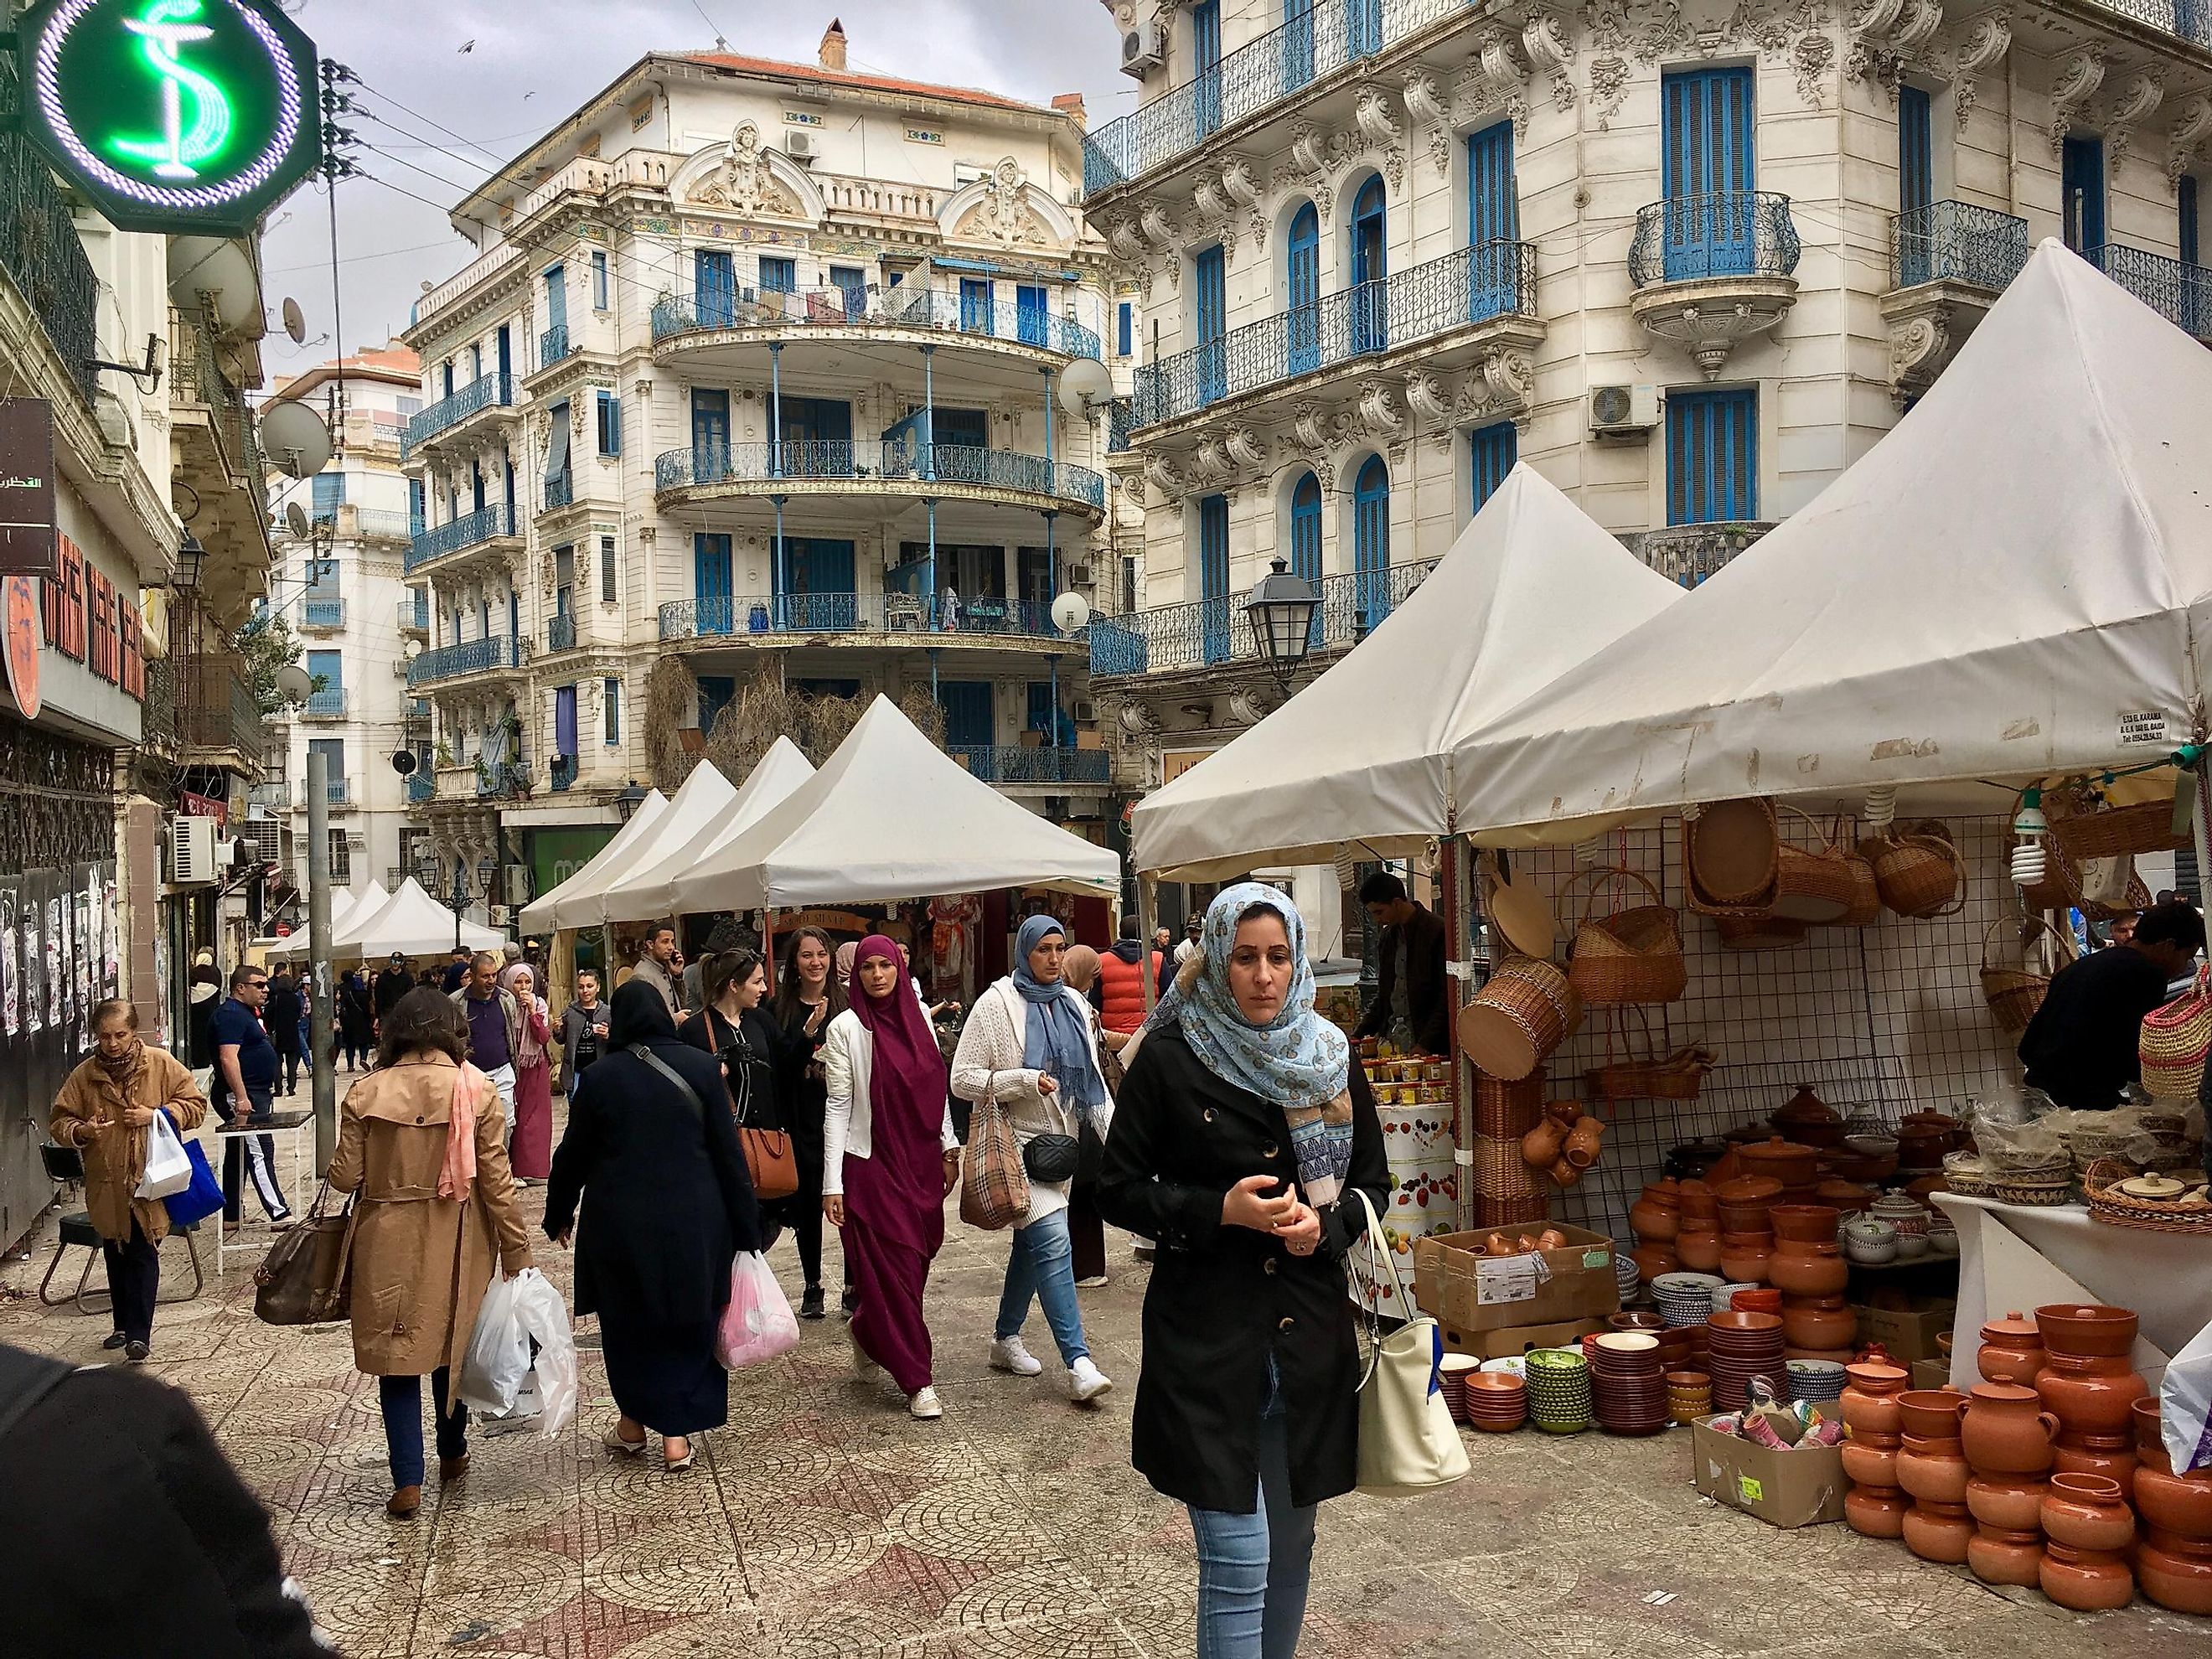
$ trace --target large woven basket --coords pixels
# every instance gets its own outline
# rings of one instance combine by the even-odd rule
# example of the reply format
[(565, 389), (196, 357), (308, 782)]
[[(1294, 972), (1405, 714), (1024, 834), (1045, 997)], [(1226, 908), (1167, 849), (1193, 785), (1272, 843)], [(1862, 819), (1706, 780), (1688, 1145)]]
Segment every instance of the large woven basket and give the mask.
[(1477, 1134), (1496, 1139), (1516, 1142), (1536, 1124), (1542, 1113), (1547, 1074), (1540, 1066), (1526, 1079), (1509, 1082), (1475, 1072), (1473, 1085), (1473, 1125)]
[(1723, 947), (1730, 951), (1757, 951), (1790, 948), (1806, 942), (1809, 924), (1780, 919), (1761, 913), (1745, 915), (1718, 915), (1712, 917)]
[(1694, 818), (1685, 817), (1681, 827), (1686, 901), (1691, 908), (1711, 915), (1764, 914), (1775, 895), (1780, 842), (1773, 802), (1762, 797), (1706, 805)]
[(1778, 919), (1817, 925), (1840, 923), (1850, 914), (1858, 892), (1853, 856), (1844, 850), (1832, 833), (1823, 830), (1809, 816), (1794, 808), (1778, 808), (1812, 824), (1823, 842), (1816, 851), (1802, 848), (1780, 837), (1778, 820), (1774, 894), (1767, 910)]
[(1929, 919), (1954, 913), (1965, 904), (1966, 884), (1959, 853), (1940, 824), (1932, 820), (1901, 829), (1883, 838), (1872, 860), (1881, 901), (1893, 913), (1908, 919)]
[(1478, 1133), (1474, 1139), (1471, 1168), (1478, 1205), (1484, 1201), (1526, 1212), (1510, 1218), (1528, 1218), (1544, 1214), (1545, 1190), (1542, 1176), (1524, 1162), (1517, 1140), (1498, 1139)]
[(1838, 926), (1853, 927), (1872, 927), (1879, 921), (1882, 908), (1879, 886), (1866, 845), (1862, 846), (1858, 853), (1847, 857), (1852, 884), (1850, 907), (1837, 922)]
[(1577, 1027), (1582, 1006), (1565, 974), (1550, 962), (1521, 956), (1508, 960), (1459, 1014), (1458, 1027), (1462, 1053), (1480, 1070), (1509, 1083), (1527, 1078)]
[[(1671, 1002), (1681, 997), (1687, 985), (1687, 970), (1681, 948), (1679, 919), (1655, 884), (1638, 872), (1618, 866), (1580, 872), (1570, 880), (1562, 894), (1594, 878), (1572, 943), (1568, 974), (1570, 983), (1585, 1005), (1596, 1006)], [(1601, 917), (1593, 915), (1601, 893), (1609, 881), (1632, 884), (1643, 890), (1649, 902)]]
[(2140, 1200), (2118, 1191), (2119, 1184), (2136, 1173), (2130, 1164), (2118, 1160), (2099, 1160), (2081, 1178), (2087, 1207), (2094, 1218), (2110, 1224), (2212, 1239), (2212, 1206), (2179, 1210), (2173, 1206)]
[(2171, 800), (2154, 800), (2126, 806), (2106, 806), (2087, 811), (2077, 810), (2050, 818), (2050, 833), (2075, 861), (2181, 849), (2189, 844), (2187, 836), (2175, 836), (2172, 826), (2172, 807)]
[(2197, 1100), (2209, 1054), (2212, 1053), (2212, 965), (2201, 966), (2192, 987), (2142, 1018), (2139, 1038), (2142, 1087), (2156, 1100)]
[[(1981, 988), (1985, 1002), (2004, 1031), (2016, 1035), (2024, 1031), (2044, 1000), (2052, 975), (2037, 973), (2027, 967), (1994, 966), (1989, 955), (2000, 931), (2012, 919), (2002, 916), (1985, 933), (1979, 971)], [(2039, 914), (2029, 918), (2022, 933), (2023, 963), (2026, 960), (2025, 946), (2039, 928), (2071, 950), (2068, 936)]]

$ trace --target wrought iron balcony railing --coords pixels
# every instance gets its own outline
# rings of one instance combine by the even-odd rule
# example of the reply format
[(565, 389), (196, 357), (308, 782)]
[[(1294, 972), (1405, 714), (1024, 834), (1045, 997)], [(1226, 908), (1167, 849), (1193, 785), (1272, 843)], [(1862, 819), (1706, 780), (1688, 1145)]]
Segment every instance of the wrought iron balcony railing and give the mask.
[(416, 538), (404, 560), (404, 569), (410, 574), (433, 560), (473, 547), (496, 538), (516, 536), (514, 511), (508, 503), (494, 503), (428, 530)]
[(406, 799), (410, 805), (422, 804), (434, 799), (436, 792), (434, 775), (428, 769), (420, 769), (406, 778)]
[(572, 506), (574, 499), (573, 471), (564, 471), (560, 475), (544, 479), (543, 484), (543, 510), (549, 513)]
[(572, 343), (568, 325), (564, 323), (550, 327), (541, 334), (539, 344), (539, 367), (541, 370), (554, 367), (575, 353), (579, 349)]
[(418, 592), (413, 597), (399, 600), (397, 608), (397, 624), (401, 632), (428, 633), (429, 617), (427, 594)]
[(1042, 308), (985, 296), (918, 287), (910, 292), (901, 285), (873, 297), (862, 289), (827, 288), (793, 293), (728, 290), (662, 295), (653, 307), (651, 334), (655, 343), (699, 331), (752, 328), (772, 330), (875, 323), (909, 329), (935, 330), (1029, 345), (1070, 357), (1100, 358), (1102, 343), (1095, 330)]
[[(1240, 594), (1171, 605), (1109, 618), (1094, 617), (1088, 628), (1093, 676), (1121, 676), (1260, 659)], [(1322, 598), (1310, 635), (1310, 653), (1340, 650), (1358, 644), (1418, 586), (1437, 562), (1434, 560), (1324, 578), (1319, 584)]]
[(354, 518), (356, 533), (362, 536), (396, 539), (410, 539), (422, 530), (422, 521), (408, 512), (384, 509), (355, 508)]
[[(24, 297), (88, 405), (96, 400), (97, 373), (88, 366), (99, 356), (96, 320), (99, 283), (82, 245), (69, 205), (55, 184), (52, 170), (11, 122), (0, 133), (0, 267)], [(0, 59), (0, 109), (14, 112), (20, 107), (16, 59), (10, 52)]]
[(2142, 24), (2191, 42), (2203, 48), (2212, 51), (2212, 6), (2206, 5), (2203, 0), (2096, 0), (2099, 4)]
[(549, 780), (551, 789), (557, 793), (565, 792), (571, 788), (578, 775), (578, 761), (574, 756), (562, 756), (555, 757), (549, 766)]
[(1660, 283), (1726, 277), (1784, 277), (1795, 272), (1801, 249), (1787, 195), (1761, 191), (1729, 191), (1674, 198), (1640, 208), (1628, 262), (1632, 283), (1640, 290)]
[[(325, 783), (325, 799), (328, 805), (344, 807), (356, 804), (349, 781), (343, 777), (329, 777)], [(308, 805), (308, 787), (305, 780), (301, 780), (297, 787), (296, 805), (304, 811)]]
[(252, 784), (248, 792), (248, 805), (279, 809), (289, 809), (293, 802), (292, 786), (289, 781), (281, 778)]
[(403, 459), (417, 447), (473, 415), (489, 408), (512, 406), (514, 401), (514, 378), (511, 374), (495, 372), (482, 375), (473, 382), (423, 409), (409, 421), (402, 441)]
[(301, 717), (307, 719), (342, 719), (347, 714), (348, 695), (343, 687), (332, 687), (311, 692), (301, 707)]
[(1471, 246), (1374, 282), (1366, 283), (1231, 331), (1220, 338), (1137, 369), (1129, 423), (1138, 428), (1316, 370), (1434, 337), (1453, 329), (1510, 314), (1534, 317), (1536, 309), (1534, 243), (1496, 241)]
[(993, 488), (1059, 498), (1103, 512), (1105, 504), (1103, 476), (1091, 468), (1022, 453), (968, 446), (870, 440), (787, 440), (781, 441), (694, 446), (664, 453), (656, 459), (656, 489), (662, 491), (726, 483), (765, 483), (779, 481), (847, 481), (858, 483), (930, 482)]
[(574, 648), (577, 640), (576, 621), (573, 614), (565, 613), (557, 615), (550, 619), (547, 625), (547, 647), (550, 653)]
[(1107, 451), (1109, 454), (1127, 453), (1130, 447), (1130, 432), (1133, 422), (1131, 399), (1125, 398), (1115, 398), (1107, 404), (1109, 430)]
[(955, 605), (896, 592), (886, 593), (787, 593), (781, 596), (714, 596), (665, 603), (659, 611), (659, 639), (675, 641), (720, 635), (847, 633), (915, 634), (924, 633), (1066, 641), (1073, 651), (1079, 641), (1061, 634), (1050, 619), (1048, 601), (961, 597)]
[(407, 684), (411, 688), (442, 682), (469, 674), (521, 667), (529, 659), (526, 643), (511, 635), (496, 635), (424, 652), (408, 665)]
[(1110, 779), (1108, 751), (1066, 747), (946, 744), (946, 752), (980, 780), (998, 786), (1037, 785), (1042, 786), (1105, 785)]
[(2030, 251), (2027, 223), (2022, 219), (1991, 209), (1948, 199), (1893, 216), (1893, 283), (1898, 289), (1939, 281), (1962, 283), (1995, 291), (2003, 290), (2025, 265)]
[(2196, 338), (2212, 343), (2212, 268), (2120, 245), (2107, 244), (2082, 255), (2114, 282)]
[(309, 598), (304, 601), (302, 620), (304, 627), (313, 629), (340, 629), (345, 625), (345, 602), (341, 599), (323, 599)]
[(1474, 0), (1313, 0), (1279, 27), (1224, 57), (1212, 68), (1084, 138), (1085, 197), (1123, 184), (1185, 155), (1222, 129), (1254, 114), (1346, 65), (1369, 57), (1448, 16), (1470, 9)]

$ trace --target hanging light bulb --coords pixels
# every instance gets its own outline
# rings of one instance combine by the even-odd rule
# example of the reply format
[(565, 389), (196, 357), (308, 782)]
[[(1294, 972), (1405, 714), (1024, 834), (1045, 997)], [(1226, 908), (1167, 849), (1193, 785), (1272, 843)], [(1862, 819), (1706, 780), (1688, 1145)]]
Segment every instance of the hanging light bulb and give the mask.
[(2024, 889), (2038, 886), (2045, 879), (2048, 866), (2045, 839), (2049, 826), (2041, 805), (2040, 788), (2027, 788), (2012, 827), (2014, 843), (2010, 856), (2010, 874), (2015, 884)]
[(1867, 829), (1875, 836), (1884, 836), (1894, 822), (1896, 815), (1896, 789), (1894, 785), (1885, 784), (1869, 787), (1865, 803), (1864, 814)]

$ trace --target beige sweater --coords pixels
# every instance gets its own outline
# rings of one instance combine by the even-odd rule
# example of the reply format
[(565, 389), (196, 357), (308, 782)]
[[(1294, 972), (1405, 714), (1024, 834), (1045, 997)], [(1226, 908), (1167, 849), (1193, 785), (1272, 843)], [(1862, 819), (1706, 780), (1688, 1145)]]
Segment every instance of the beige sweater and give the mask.
[[(1024, 1145), (1039, 1133), (1077, 1134), (1076, 1115), (1041, 1095), (1037, 1086), (1039, 1073), (1024, 1064), (1030, 1006), (1007, 977), (997, 982), (979, 998), (961, 1035), (951, 1067), (951, 1092), (963, 1099), (979, 1103), (988, 1097), (1005, 1105), (1018, 1141)], [(1066, 1209), (1069, 1184), (1031, 1182), (1031, 1206), (1024, 1225)], [(1092, 1065), (1097, 1066), (1097, 1029), (1088, 1003), (1070, 988), (1064, 992), (1085, 1014)], [(1103, 1141), (1109, 1130), (1113, 1107), (1109, 1096), (1093, 1115), (1093, 1128)]]

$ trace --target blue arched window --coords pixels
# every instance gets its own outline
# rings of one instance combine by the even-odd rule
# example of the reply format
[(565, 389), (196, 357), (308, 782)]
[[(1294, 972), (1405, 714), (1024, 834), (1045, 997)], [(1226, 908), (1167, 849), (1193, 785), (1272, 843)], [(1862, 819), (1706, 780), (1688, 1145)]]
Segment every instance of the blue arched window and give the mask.
[(1390, 483), (1388, 469), (1380, 455), (1370, 455), (1357, 474), (1354, 492), (1353, 540), (1359, 627), (1362, 633), (1378, 624), (1389, 611), (1389, 531)]
[[(1317, 476), (1308, 471), (1295, 484), (1291, 499), (1289, 546), (1289, 561), (1291, 571), (1321, 590), (1322, 582), (1322, 493)], [(1310, 635), (1309, 650), (1319, 648), (1323, 620), (1322, 610), (1316, 608)]]
[(1287, 366), (1290, 374), (1304, 374), (1320, 365), (1320, 297), (1318, 262), (1319, 219), (1315, 205), (1308, 201), (1293, 216), (1285, 244), (1285, 285), (1287, 326)]
[(1389, 343), (1385, 283), (1387, 278), (1387, 211), (1383, 181), (1379, 175), (1371, 175), (1361, 187), (1355, 198), (1350, 228), (1350, 265), (1353, 292), (1352, 325), (1353, 352), (1363, 353), (1382, 350)]

